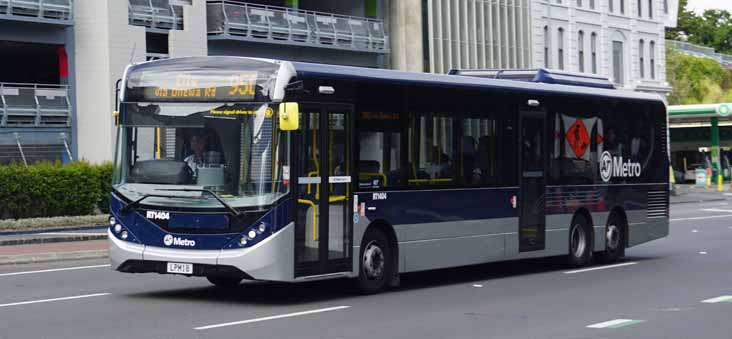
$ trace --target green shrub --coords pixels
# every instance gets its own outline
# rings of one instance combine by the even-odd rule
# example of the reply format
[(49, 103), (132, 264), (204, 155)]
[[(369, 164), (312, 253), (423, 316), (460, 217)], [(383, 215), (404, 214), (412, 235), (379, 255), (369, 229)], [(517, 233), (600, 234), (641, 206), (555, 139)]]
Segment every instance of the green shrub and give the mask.
[(108, 208), (112, 166), (107, 164), (103, 165), (91, 165), (85, 162), (76, 162), (64, 165), (58, 163), (39, 163), (26, 167), (20, 164), (13, 164), (5, 166), (0, 166), (0, 218), (23, 218), (86, 215), (94, 213), (96, 208), (106, 212)]

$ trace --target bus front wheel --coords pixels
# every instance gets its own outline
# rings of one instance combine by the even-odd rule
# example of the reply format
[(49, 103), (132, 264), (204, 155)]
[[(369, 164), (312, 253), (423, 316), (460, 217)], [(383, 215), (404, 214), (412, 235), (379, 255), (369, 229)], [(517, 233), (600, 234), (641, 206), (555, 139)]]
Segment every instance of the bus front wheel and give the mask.
[(592, 237), (589, 225), (589, 222), (585, 216), (581, 214), (579, 214), (574, 217), (570, 228), (569, 237), (569, 252), (568, 259), (570, 267), (580, 267), (586, 265), (590, 262), (592, 253)]
[(207, 275), (207, 280), (213, 284), (219, 287), (231, 288), (239, 286), (241, 282), (241, 279), (237, 278), (226, 277), (208, 276)]
[(393, 250), (390, 245), (388, 238), (383, 231), (376, 228), (371, 228), (365, 234), (361, 245), (360, 254), (360, 266), (358, 280), (358, 286), (360, 291), (367, 294), (377, 293), (384, 289), (394, 275), (394, 269)]

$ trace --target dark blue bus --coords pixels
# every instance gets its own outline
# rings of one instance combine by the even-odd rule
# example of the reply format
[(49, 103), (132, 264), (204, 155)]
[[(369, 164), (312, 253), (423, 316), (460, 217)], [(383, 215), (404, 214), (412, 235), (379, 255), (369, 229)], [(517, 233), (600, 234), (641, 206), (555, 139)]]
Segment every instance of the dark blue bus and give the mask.
[(236, 57), (194, 57), (147, 62), (128, 66), (121, 87), (109, 236), (112, 267), (120, 272), (202, 275), (216, 285), (237, 286), (243, 279), (295, 282), (344, 277), (354, 278), (366, 293), (397, 285), (402, 273), (514, 259), (566, 255), (571, 266), (583, 266), (594, 260), (610, 263), (624, 256), (625, 249), (669, 234), (668, 160), (665, 105), (659, 96), (613, 89), (606, 79), (544, 70), (517, 72), (487, 71), (456, 71), (443, 75)]

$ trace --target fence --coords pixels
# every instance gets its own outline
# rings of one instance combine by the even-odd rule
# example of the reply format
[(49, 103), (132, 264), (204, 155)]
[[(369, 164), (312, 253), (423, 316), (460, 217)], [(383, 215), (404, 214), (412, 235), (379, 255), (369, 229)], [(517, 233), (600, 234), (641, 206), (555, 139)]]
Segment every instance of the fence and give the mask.
[(208, 34), (238, 37), (252, 40), (265, 41), (297, 45), (304, 45), (335, 48), (360, 51), (366, 51), (386, 53), (389, 48), (389, 39), (382, 20), (350, 16), (280, 7), (219, 0), (209, 0), (207, 4), (207, 16)]
[(33, 17), (47, 19), (53, 19), (69, 21), (73, 18), (73, 4), (72, 0), (0, 0), (0, 15), (11, 15), (27, 17)]
[(721, 64), (727, 67), (732, 67), (732, 55), (716, 53), (715, 49), (709, 47), (701, 46), (685, 42), (673, 40), (666, 40), (667, 46), (671, 47), (680, 52), (689, 55), (713, 59), (717, 61)]

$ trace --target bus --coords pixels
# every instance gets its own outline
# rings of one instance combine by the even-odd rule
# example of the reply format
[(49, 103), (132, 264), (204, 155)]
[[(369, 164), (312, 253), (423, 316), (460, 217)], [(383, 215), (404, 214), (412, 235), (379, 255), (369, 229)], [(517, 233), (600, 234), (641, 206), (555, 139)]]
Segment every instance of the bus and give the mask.
[(613, 262), (623, 257), (627, 248), (669, 235), (669, 183), (665, 103), (656, 95), (616, 90), (609, 81), (592, 76), (545, 70), (516, 72), (463, 70), (444, 75), (239, 57), (184, 57), (129, 65), (119, 88), (114, 174), (109, 223), (111, 268), (120, 272), (174, 274), (204, 277), (217, 286), (237, 286), (244, 280), (299, 282), (333, 278), (351, 278), (367, 294), (398, 286), (401, 273), (538, 257), (565, 256), (574, 268), (596, 261)]

